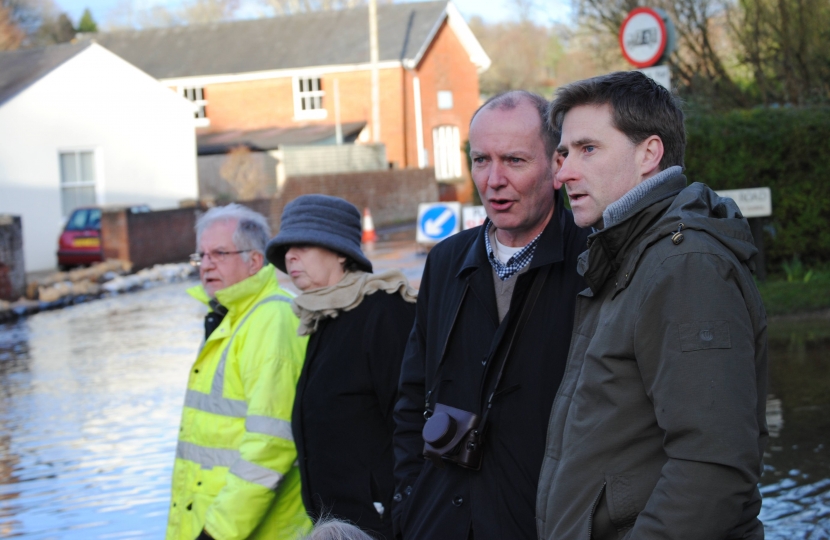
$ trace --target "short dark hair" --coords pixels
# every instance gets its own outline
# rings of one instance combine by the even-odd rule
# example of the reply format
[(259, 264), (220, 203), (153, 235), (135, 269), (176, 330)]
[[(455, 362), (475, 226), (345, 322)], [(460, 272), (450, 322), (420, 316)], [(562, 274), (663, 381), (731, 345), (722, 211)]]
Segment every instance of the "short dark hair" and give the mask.
[(549, 121), (548, 111), (550, 104), (545, 98), (537, 94), (523, 90), (513, 90), (496, 95), (490, 98), (476, 110), (471, 119), (471, 124), (477, 114), (484, 109), (496, 109), (504, 111), (513, 110), (523, 101), (527, 101), (538, 111), (540, 118), (540, 135), (544, 143), (546, 156), (550, 161), (556, 149), (560, 138), (560, 132), (552, 126)]
[(677, 165), (683, 166), (686, 140), (684, 114), (677, 99), (668, 90), (638, 71), (612, 73), (572, 83), (558, 90), (550, 109), (549, 121), (560, 133), (565, 114), (573, 108), (586, 105), (611, 105), (613, 126), (624, 134), (636, 145), (653, 135), (657, 135), (663, 142), (664, 154), (659, 165), (661, 170)]

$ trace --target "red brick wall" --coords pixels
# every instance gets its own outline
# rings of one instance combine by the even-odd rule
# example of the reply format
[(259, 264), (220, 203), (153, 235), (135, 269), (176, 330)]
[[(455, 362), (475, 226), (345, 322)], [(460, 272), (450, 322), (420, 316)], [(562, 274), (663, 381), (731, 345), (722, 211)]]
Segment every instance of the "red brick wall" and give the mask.
[[(418, 162), (412, 75), (417, 74), (420, 80), (421, 92), (424, 144), (429, 156), (429, 165), (433, 165), (432, 129), (441, 125), (454, 125), (460, 128), (461, 142), (467, 139), (469, 121), (479, 102), (478, 74), (467, 53), (455, 34), (445, 21), (414, 72), (399, 68), (380, 69), (381, 103), (381, 140), (387, 145), (387, 159), (399, 168), (417, 167)], [(294, 120), (293, 81), (291, 77), (209, 85), (204, 89), (207, 103), (207, 115), (210, 121), (209, 131), (244, 130), (278, 126), (304, 125), (311, 123), (334, 124), (334, 80), (338, 78), (342, 122), (365, 121), (371, 127), (371, 71), (363, 71), (329, 74), (321, 73), (327, 118), (319, 120)], [(436, 93), (440, 90), (449, 90), (453, 92), (454, 106), (452, 110), (438, 110)]]
[(104, 259), (130, 260), (128, 227), (127, 225), (126, 210), (121, 209), (117, 210), (103, 210), (101, 220), (101, 229), (102, 247)]
[[(443, 125), (451, 125), (459, 128), (461, 145), (468, 139), (469, 123), (473, 114), (479, 105), (479, 89), (477, 68), (469, 59), (469, 55), (455, 34), (445, 21), (415, 71), (407, 73), (407, 90), (411, 94), (413, 77), (417, 75), (420, 80), (424, 146), (427, 152), (429, 165), (434, 167), (434, 155), (432, 139), (433, 128)], [(408, 160), (417, 165), (417, 145), (415, 129), (415, 118), (414, 99), (409, 96), (407, 106), (407, 137), (410, 142), (407, 146)], [(472, 193), (472, 184), (463, 150), (459, 149), (462, 160), (462, 171), (468, 180), (466, 184), (455, 186), (452, 190), (459, 200), (469, 201)], [(453, 108), (448, 110), (438, 110), (438, 91), (450, 90), (453, 94)]]
[[(333, 124), (335, 120), (334, 79), (339, 82), (341, 122), (366, 121), (371, 130), (371, 72), (367, 70), (347, 73), (321, 74), (324, 94), (323, 104), (328, 116), (320, 120), (298, 120), (294, 119), (293, 79), (289, 77), (282, 78), (210, 85), (205, 88), (205, 98), (208, 103), (206, 110), (211, 125), (206, 131), (223, 131), (235, 129), (249, 130), (277, 126), (288, 126), (320, 123)], [(399, 167), (406, 167), (403, 109), (403, 96), (401, 92), (404, 74), (402, 68), (380, 69), (381, 101), (380, 105), (381, 125), (381, 137), (387, 148), (387, 159)]]
[(138, 270), (158, 264), (180, 262), (185, 262), (196, 247), (196, 237), (194, 229), (198, 208), (181, 208), (175, 209), (133, 214), (126, 210), (104, 212), (102, 219), (102, 239), (105, 258), (116, 258), (133, 262), (133, 270)]
[(354, 204), (362, 212), (366, 206), (370, 209), (376, 228), (403, 222), (414, 221), (417, 217), (418, 204), (422, 202), (433, 202), (438, 200), (438, 188), (432, 167), (425, 169), (396, 169), (385, 171), (377, 171), (296, 177), (287, 179), (279, 197), (239, 202), (267, 216), (274, 235), (278, 230), (284, 205), (301, 195), (319, 193), (340, 197)]

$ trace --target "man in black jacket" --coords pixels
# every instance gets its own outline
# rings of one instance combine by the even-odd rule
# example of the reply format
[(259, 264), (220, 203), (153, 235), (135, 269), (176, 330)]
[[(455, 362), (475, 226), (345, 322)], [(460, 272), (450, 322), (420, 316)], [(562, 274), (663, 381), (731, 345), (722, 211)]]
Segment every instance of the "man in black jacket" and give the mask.
[[(553, 157), (558, 138), (545, 121), (547, 101), (528, 92), (513, 92), (491, 99), (474, 115), (470, 130), (472, 174), (489, 218), (484, 225), (458, 234), (434, 247), (427, 260), (416, 309), (416, 321), (404, 356), (400, 384), (400, 397), (395, 409), (396, 492), (393, 519), (397, 537), (414, 540), (535, 539), (534, 513), (536, 488), (545, 444), (545, 428), (554, 396), (562, 377), (571, 334), (575, 295), (584, 285), (576, 270), (576, 260), (586, 241), (586, 233), (574, 225), (572, 214), (563, 207), (553, 186)], [(490, 402), (486, 425), (478, 425), (482, 434), (483, 462), (479, 470), (465, 468), (448, 460), (424, 461), (422, 429), (438, 404), (482, 416)], [(527, 323), (517, 325), (537, 274), (541, 288), (528, 305)], [(505, 357), (503, 377), (496, 383)], [(515, 337), (506, 355), (514, 329)]]

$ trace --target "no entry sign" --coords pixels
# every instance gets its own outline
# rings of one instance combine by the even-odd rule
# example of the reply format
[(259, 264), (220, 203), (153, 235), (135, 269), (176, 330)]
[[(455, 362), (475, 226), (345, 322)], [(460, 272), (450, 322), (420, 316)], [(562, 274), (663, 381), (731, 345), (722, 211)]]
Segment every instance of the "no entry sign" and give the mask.
[(632, 10), (621, 26), (619, 36), (620, 45), (624, 56), (630, 63), (639, 68), (648, 67), (657, 63), (663, 56), (666, 51), (668, 40), (668, 32), (662, 16), (655, 9), (643, 7)]

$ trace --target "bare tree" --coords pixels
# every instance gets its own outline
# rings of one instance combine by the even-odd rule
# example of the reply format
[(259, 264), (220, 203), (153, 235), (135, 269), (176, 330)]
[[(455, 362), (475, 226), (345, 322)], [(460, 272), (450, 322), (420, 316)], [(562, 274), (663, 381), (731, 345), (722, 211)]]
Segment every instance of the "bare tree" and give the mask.
[(169, 8), (163, 5), (157, 4), (145, 9), (137, 9), (134, 0), (120, 0), (112, 10), (106, 15), (104, 27), (107, 31), (130, 29), (140, 29), (166, 27), (181, 25), (211, 23), (232, 20), (235, 16), (240, 4), (239, 0), (191, 0), (175, 8)]
[(236, 193), (238, 200), (248, 200), (264, 196), (266, 192), (266, 185), (268, 181), (262, 169), (262, 165), (247, 147), (240, 146), (230, 150), (220, 169), (220, 176), (232, 186)]
[(481, 93), (491, 95), (520, 88), (546, 95), (559, 83), (561, 71), (568, 71), (563, 61), (568, 55), (562, 38), (568, 31), (562, 26), (545, 26), (534, 21), (532, 15), (532, 7), (529, 3), (517, 2), (521, 5), (515, 10), (519, 15), (518, 20), (489, 24), (475, 16), (470, 22), (470, 27), (486, 51), (492, 62), (491, 67), (480, 76)]
[[(343, 9), (347, 9), (368, 4), (367, 0), (261, 0), (262, 4), (268, 8), (273, 15), (287, 15), (319, 11), (330, 11)], [(379, 0), (379, 4), (385, 3), (389, 4), (394, 2), (394, 0)]]
[[(727, 16), (728, 0), (654, 0), (651, 5), (664, 9), (675, 24), (677, 36), (677, 49), (668, 60), (673, 70), (675, 79), (683, 92), (710, 100), (714, 98), (730, 106), (743, 106), (748, 104), (748, 97), (736, 80), (729, 64), (729, 57), (734, 55), (734, 48), (728, 36)], [(638, 0), (575, 0), (579, 22), (588, 30), (616, 36), (624, 19), (630, 11), (638, 7)]]
[(0, 51), (10, 51), (19, 48), (25, 37), (25, 33), (15, 22), (11, 16), (10, 10), (0, 4)]
[(741, 60), (749, 67), (759, 90), (760, 98), (764, 103), (779, 102), (801, 104), (830, 101), (830, 49), (828, 45), (830, 22), (830, 4), (825, 0), (741, 0), (730, 12), (730, 25), (742, 54)]

